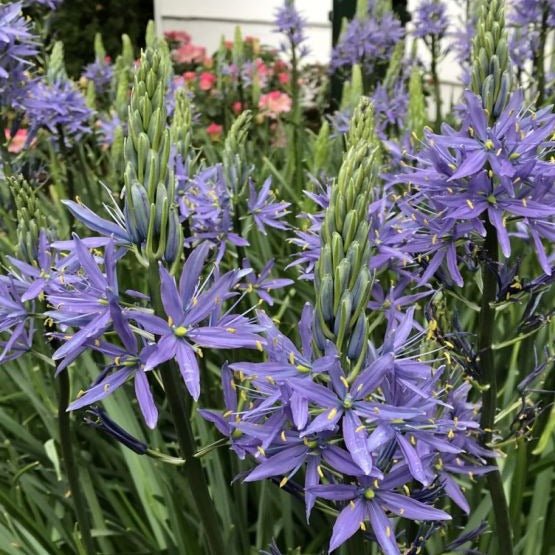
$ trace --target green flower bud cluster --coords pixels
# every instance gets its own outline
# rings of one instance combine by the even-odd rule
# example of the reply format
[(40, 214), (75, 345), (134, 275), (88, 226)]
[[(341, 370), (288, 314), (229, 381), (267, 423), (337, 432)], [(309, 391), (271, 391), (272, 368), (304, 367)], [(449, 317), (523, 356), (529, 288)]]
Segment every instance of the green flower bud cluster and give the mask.
[(122, 53), (116, 57), (114, 69), (114, 81), (115, 99), (114, 104), (118, 117), (122, 122), (127, 120), (129, 97), (129, 90), (133, 75), (134, 53), (132, 42), (128, 35), (124, 34), (122, 37)]
[(414, 67), (411, 72), (408, 88), (409, 90), (409, 99), (406, 124), (407, 129), (411, 134), (413, 140), (421, 140), (423, 135), (426, 124), (426, 104), (422, 84), (422, 78), (421, 71), (418, 67)]
[[(87, 106), (95, 111), (97, 108), (97, 93), (95, 85), (92, 79), (86, 83), (86, 93), (85, 97)], [(106, 56), (106, 51), (103, 42), (101, 33), (95, 33), (94, 44), (95, 60), (104, 60)]]
[(37, 198), (33, 187), (21, 176), (12, 176), (7, 178), (7, 182), (15, 204), (17, 220), (17, 249), (19, 257), (31, 264), (37, 260), (39, 234), (41, 229), (47, 229), (48, 223), (46, 216), (41, 210), (41, 203)]
[(48, 62), (46, 74), (46, 81), (51, 84), (55, 83), (59, 81), (64, 81), (68, 79), (68, 77), (65, 66), (64, 57), (64, 47), (62, 41), (56, 41), (54, 45), (50, 56)]
[(175, 148), (177, 155), (181, 156), (182, 160), (188, 163), (190, 171), (193, 162), (192, 149), (192, 114), (191, 103), (185, 89), (181, 88), (176, 91), (175, 98), (175, 105), (170, 128), (171, 141)]
[(243, 67), (245, 59), (244, 48), (244, 43), (240, 26), (236, 26), (234, 33), (234, 38), (232, 50), (232, 62), (236, 68), (240, 69)]
[(175, 201), (175, 179), (172, 171), (168, 169), (171, 143), (165, 104), (166, 85), (170, 70), (167, 57), (157, 49), (148, 47), (141, 55), (140, 66), (135, 74), (128, 115), (128, 134), (124, 143), (125, 170), (124, 174), (125, 192), (125, 214), (129, 231), (134, 243), (142, 249), (143, 253), (150, 262), (163, 259), (170, 264), (178, 258), (181, 249), (183, 234)]
[(323, 120), (320, 130), (314, 141), (311, 168), (311, 174), (316, 176), (328, 168), (330, 155), (330, 126), (328, 120)]
[(384, 79), (383, 84), (388, 92), (392, 92), (395, 82), (398, 78), (400, 76), (403, 65), (405, 52), (405, 40), (401, 40), (396, 44), (391, 56)]
[(315, 270), (316, 313), (315, 332), (318, 348), (324, 350), (326, 338), (334, 342), (344, 361), (351, 366), (354, 373), (362, 365), (368, 346), (368, 324), (366, 310), (373, 281), (368, 267), (372, 249), (368, 240), (369, 230), (368, 211), (378, 177), (380, 162), (380, 147), (375, 135), (372, 103), (363, 96), (354, 112), (347, 140), (348, 149), (344, 157), (337, 180), (332, 186), (330, 204), (326, 211), (321, 230), (321, 254)]
[(363, 81), (362, 69), (360, 65), (354, 64), (351, 71), (351, 80), (344, 83), (343, 87), (341, 105), (341, 110), (354, 109), (363, 93), (364, 88)]
[(363, 20), (368, 18), (368, 12), (369, 4), (368, 0), (357, 0), (356, 4), (355, 17), (357, 19)]
[(241, 196), (247, 183), (250, 167), (248, 160), (250, 159), (246, 152), (246, 139), (252, 123), (252, 113), (248, 110), (244, 110), (233, 123), (230, 130), (225, 139), (223, 154), (223, 165), (224, 175), (228, 190), (233, 198)]
[(473, 92), (482, 97), (483, 106), (488, 111), (490, 118), (496, 118), (501, 114), (508, 101), (512, 86), (511, 71), (509, 56), (507, 32), (505, 28), (504, 9), (504, 0), (482, 0), (476, 31), (472, 46), (472, 63), (471, 86)]

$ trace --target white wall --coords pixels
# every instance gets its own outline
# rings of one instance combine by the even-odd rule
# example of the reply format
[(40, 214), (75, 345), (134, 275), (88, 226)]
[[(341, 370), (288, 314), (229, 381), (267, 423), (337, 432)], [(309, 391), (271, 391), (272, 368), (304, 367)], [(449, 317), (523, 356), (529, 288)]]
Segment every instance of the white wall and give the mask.
[[(244, 36), (251, 35), (258, 37), (265, 44), (278, 46), (280, 39), (279, 34), (273, 32), (273, 19), (276, 8), (282, 5), (282, 0), (155, 0), (156, 15), (158, 27), (161, 31), (174, 30), (185, 30), (192, 35), (193, 42), (206, 47), (209, 54), (219, 47), (222, 35), (232, 40), (235, 27), (240, 24)], [(328, 17), (333, 5), (332, 0), (296, 0), (295, 5), (308, 21), (307, 30), (308, 42), (311, 53), (308, 60), (325, 63), (329, 60), (331, 45), (331, 23)], [(452, 54), (448, 54), (438, 66), (445, 108), (460, 95), (460, 69)], [(451, 33), (461, 28), (462, 9), (457, 0), (447, 0)], [(429, 53), (422, 41), (418, 41), (418, 54), (425, 60), (429, 60)], [(409, 11), (413, 12), (420, 0), (408, 0)]]
[[(244, 36), (251, 35), (260, 38), (261, 43), (278, 46), (281, 37), (273, 31), (274, 25), (273, 21), (276, 8), (284, 4), (282, 0), (155, 0), (156, 17), (159, 28), (163, 31), (174, 30), (185, 30), (192, 35), (193, 42), (206, 47), (208, 52), (213, 52), (218, 48), (222, 35), (229, 39), (233, 38), (234, 28), (239, 25)], [(332, 6), (332, 0), (296, 0), (295, 5), (307, 20), (307, 28), (308, 42), (311, 52), (308, 59), (312, 61), (324, 62), (328, 61), (331, 42), (331, 24), (328, 17)]]

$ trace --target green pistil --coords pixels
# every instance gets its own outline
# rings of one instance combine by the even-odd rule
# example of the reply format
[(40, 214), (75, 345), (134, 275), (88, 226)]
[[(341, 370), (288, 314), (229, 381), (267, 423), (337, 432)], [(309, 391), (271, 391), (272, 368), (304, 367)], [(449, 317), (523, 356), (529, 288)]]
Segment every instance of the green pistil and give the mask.
[(371, 500), (374, 499), (375, 495), (375, 493), (373, 489), (371, 488), (367, 488), (364, 492), (364, 496), (367, 500)]
[(187, 334), (188, 330), (187, 328), (182, 326), (177, 326), (179, 327), (174, 327), (173, 332), (175, 336), (181, 338), (185, 336)]

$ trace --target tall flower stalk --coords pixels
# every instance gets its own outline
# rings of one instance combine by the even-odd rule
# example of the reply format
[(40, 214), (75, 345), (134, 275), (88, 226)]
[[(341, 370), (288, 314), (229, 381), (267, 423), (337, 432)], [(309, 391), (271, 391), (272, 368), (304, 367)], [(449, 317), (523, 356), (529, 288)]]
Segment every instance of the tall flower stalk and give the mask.
[(291, 123), (292, 157), (291, 161), (292, 167), (292, 172), (295, 188), (297, 195), (303, 188), (304, 177), (303, 168), (304, 149), (303, 140), (303, 123), (300, 86), (299, 82), (300, 76), (300, 63), (307, 53), (305, 30), (306, 22), (297, 11), (292, 0), (285, 0), (283, 5), (277, 10), (275, 19), (276, 31), (283, 33), (285, 39), (281, 46), (282, 50), (289, 53), (291, 68), (291, 94), (292, 102)]
[[(507, 36), (504, 24), (504, 0), (494, 0), (490, 2), (483, 2), (480, 8), (477, 30), (473, 43), (473, 60), (471, 82), (473, 92), (481, 97), (483, 106), (489, 116), (488, 124), (492, 125), (503, 111), (508, 102), (511, 89), (511, 73), (507, 43)], [(497, 230), (490, 220), (489, 216), (486, 212), (482, 218), (485, 227), (484, 252), (484, 260), (481, 267), (483, 285), (478, 324), (478, 341), (477, 346), (479, 374), (479, 379), (483, 389), (481, 426), (484, 431), (484, 443), (489, 443), (492, 438), (497, 406), (497, 372), (493, 347), (493, 335), (495, 327), (495, 311), (494, 304), (497, 294), (497, 279), (496, 275), (499, 256), (499, 244)], [(513, 553), (511, 524), (500, 472), (497, 468), (488, 474), (487, 481), (493, 504), (497, 536), (502, 553), (509, 555)], [(491, 191), (495, 188), (494, 173), (490, 170)], [(495, 458), (490, 460), (490, 464), (497, 466)]]
[[(165, 320), (166, 314), (162, 294), (166, 287), (161, 280), (161, 267), (165, 264), (175, 267), (179, 262), (183, 241), (183, 234), (175, 201), (175, 179), (172, 171), (167, 168), (170, 154), (170, 130), (166, 124), (165, 93), (169, 70), (168, 61), (160, 51), (150, 47), (141, 55), (140, 69), (136, 72), (129, 111), (129, 134), (125, 142), (125, 157), (126, 161), (125, 182), (126, 217), (131, 238), (138, 248), (142, 262), (147, 264), (147, 283), (154, 315)], [(196, 448), (191, 422), (191, 398), (185, 394), (176, 362), (170, 360), (160, 365), (160, 374), (182, 455), (185, 460), (183, 467), (184, 474), (191, 491), (202, 527), (207, 554), (219, 555), (225, 551), (217, 514), (201, 463), (194, 455)], [(174, 331), (177, 339), (180, 332)]]
[(315, 273), (316, 310), (315, 329), (318, 347), (323, 352), (327, 339), (334, 342), (344, 361), (350, 368), (348, 381), (355, 380), (366, 356), (368, 329), (366, 310), (371, 288), (369, 264), (370, 255), (368, 211), (371, 200), (379, 166), (379, 154), (380, 148), (374, 133), (373, 109), (368, 99), (363, 97), (354, 113), (352, 126), (347, 136), (347, 152), (327, 208), (321, 230), (321, 250)]

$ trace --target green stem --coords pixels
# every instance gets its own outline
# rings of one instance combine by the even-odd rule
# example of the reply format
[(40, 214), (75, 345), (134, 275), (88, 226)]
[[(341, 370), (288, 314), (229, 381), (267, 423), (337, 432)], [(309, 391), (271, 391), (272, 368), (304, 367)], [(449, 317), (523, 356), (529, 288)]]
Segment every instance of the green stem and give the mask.
[(293, 153), (295, 193), (298, 194), (303, 190), (303, 171), (302, 167), (303, 149), (301, 138), (301, 127), (302, 119), (300, 102), (299, 77), (299, 73), (297, 53), (295, 45), (291, 41), (291, 85), (293, 112), (292, 111), (293, 137)]
[[(208, 555), (221, 555), (226, 553), (222, 536), (217, 510), (211, 497), (205, 475), (200, 460), (194, 456), (196, 451), (195, 440), (191, 424), (190, 413), (190, 398), (183, 388), (175, 362), (172, 361), (162, 365), (160, 373), (182, 456), (186, 461), (182, 467), (187, 484), (191, 491), (191, 496), (195, 502), (196, 508), (203, 530), (203, 535)], [(148, 281), (152, 304), (156, 314), (163, 317), (164, 313), (160, 292), (160, 283), (158, 269), (156, 263), (151, 262), (148, 271)]]
[(58, 378), (59, 386), (58, 421), (61, 449), (66, 472), (76, 516), (85, 550), (88, 555), (94, 555), (96, 552), (90, 529), (90, 524), (83, 496), (80, 485), (78, 468), (75, 462), (73, 447), (73, 440), (70, 421), (70, 414), (67, 410), (70, 398), (70, 390), (69, 375), (67, 369), (60, 373)]
[[(483, 284), (482, 299), (478, 325), (478, 348), (480, 377), (480, 382), (484, 387), (482, 397), (482, 405), (481, 426), (484, 431), (484, 444), (489, 444), (492, 439), (497, 400), (497, 381), (494, 354), (492, 347), (495, 322), (495, 311), (493, 305), (496, 298), (497, 286), (496, 274), (493, 267), (498, 261), (498, 242), (496, 228), (486, 219), (485, 223), (486, 231), (485, 246), (485, 260), (482, 266), (482, 274)], [(497, 541), (502, 555), (512, 555), (513, 551), (511, 522), (501, 476), (495, 457), (488, 462), (496, 469), (487, 474), (487, 484), (491, 496), (494, 514)]]
[(435, 131), (439, 132), (442, 119), (441, 102), (441, 95), (439, 79), (437, 68), (438, 56), (438, 41), (436, 36), (432, 34), (431, 41), (431, 73), (433, 84), (433, 92), (436, 111), (435, 122)]
[(545, 78), (545, 53), (548, 30), (548, 24), (549, 8), (547, 2), (544, 2), (542, 9), (542, 16), (539, 37), (538, 49), (534, 59), (535, 73), (537, 77), (537, 86), (538, 92), (537, 105), (538, 109), (542, 106), (544, 98), (546, 85)]

